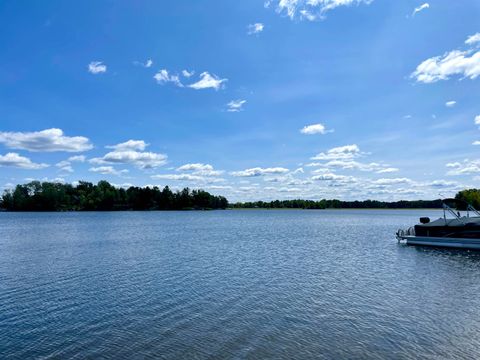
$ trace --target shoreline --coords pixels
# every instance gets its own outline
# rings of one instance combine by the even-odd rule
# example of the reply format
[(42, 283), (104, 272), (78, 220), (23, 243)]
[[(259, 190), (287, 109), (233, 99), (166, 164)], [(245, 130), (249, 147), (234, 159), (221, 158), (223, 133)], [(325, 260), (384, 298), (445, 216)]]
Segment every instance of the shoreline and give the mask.
[(136, 210), (132, 209), (126, 210), (62, 210), (57, 211), (53, 210), (49, 210), (45, 211), (41, 210), (37, 211), (33, 210), (27, 211), (15, 211), (0, 209), (0, 213), (109, 213), (146, 212), (201, 212), (224, 211), (252, 211), (256, 210), (275, 211), (341, 211), (350, 210), (354, 211), (369, 210), (381, 211), (390, 210), (403, 210), (407, 211), (412, 210), (433, 210), (437, 211), (443, 209), (437, 208), (331, 208), (319, 209), (297, 208), (227, 208), (225, 209), (189, 209), (155, 210)]

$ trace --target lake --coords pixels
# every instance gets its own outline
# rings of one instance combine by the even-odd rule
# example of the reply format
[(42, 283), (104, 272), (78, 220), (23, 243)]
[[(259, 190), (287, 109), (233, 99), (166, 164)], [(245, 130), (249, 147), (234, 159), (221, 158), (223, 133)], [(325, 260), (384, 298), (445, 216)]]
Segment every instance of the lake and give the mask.
[(234, 210), (201, 212), (0, 213), (0, 358), (119, 358), (210, 359), (455, 358), (480, 358), (480, 253), (475, 252), (411, 247), (397, 244), (394, 234), (398, 228), (405, 228), (417, 222), (420, 216), (440, 217), (441, 210)]

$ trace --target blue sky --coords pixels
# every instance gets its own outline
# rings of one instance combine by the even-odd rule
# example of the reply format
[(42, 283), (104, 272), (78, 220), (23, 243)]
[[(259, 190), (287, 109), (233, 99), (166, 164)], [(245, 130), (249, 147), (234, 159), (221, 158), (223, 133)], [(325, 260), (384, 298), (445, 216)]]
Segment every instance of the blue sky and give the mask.
[(118, 186), (147, 185), (199, 188), (227, 196), (231, 201), (306, 198), (372, 199), (393, 200), (448, 196), (465, 187), (480, 187), (480, 159), (478, 155), (480, 136), (480, 6), (479, 0), (435, 0), (427, 1), (359, 0), (181, 1), (54, 1), (32, 2), (4, 1), (0, 3), (0, 130), (0, 189), (35, 179), (71, 182), (86, 180), (94, 182), (105, 179)]

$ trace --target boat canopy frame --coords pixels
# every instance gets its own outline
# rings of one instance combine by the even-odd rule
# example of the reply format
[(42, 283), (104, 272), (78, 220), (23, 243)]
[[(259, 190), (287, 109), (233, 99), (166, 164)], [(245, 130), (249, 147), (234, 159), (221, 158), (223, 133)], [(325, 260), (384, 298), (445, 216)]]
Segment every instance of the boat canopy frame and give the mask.
[(447, 223), (446, 212), (449, 212), (455, 218), (464, 224), (466, 224), (464, 218), (461, 217), (458, 213), (454, 211), (454, 209), (447, 204), (447, 200), (449, 202), (453, 202), (456, 204), (463, 204), (467, 212), (467, 218), (471, 217), (470, 216), (470, 212), (473, 212), (476, 216), (480, 217), (480, 212), (467, 202), (463, 200), (452, 198), (442, 199), (442, 209), (443, 207), (444, 217), (445, 223)]

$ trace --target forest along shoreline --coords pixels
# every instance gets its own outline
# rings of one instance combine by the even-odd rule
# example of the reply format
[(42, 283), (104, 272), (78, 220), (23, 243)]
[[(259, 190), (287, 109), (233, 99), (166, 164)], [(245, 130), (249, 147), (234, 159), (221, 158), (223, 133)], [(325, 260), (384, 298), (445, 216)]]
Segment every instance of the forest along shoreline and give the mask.
[[(206, 191), (200, 189), (194, 190), (187, 188), (174, 192), (166, 185), (162, 190), (158, 187), (140, 187), (132, 186), (126, 189), (113, 186), (108, 182), (103, 180), (95, 184), (81, 180), (77, 185), (60, 183), (33, 181), (29, 183), (16, 185), (14, 189), (5, 190), (0, 199), (0, 210), (7, 211), (121, 211), (136, 210), (140, 211), (151, 210), (205, 210), (228, 209), (435, 209), (442, 208), (442, 199), (387, 202), (374, 200), (354, 201), (329, 200), (323, 199), (318, 201), (297, 199), (293, 200), (284, 200), (229, 203), (226, 197), (213, 195)], [(466, 201), (476, 208), (480, 208), (480, 189), (469, 189), (458, 192), (454, 198)]]

